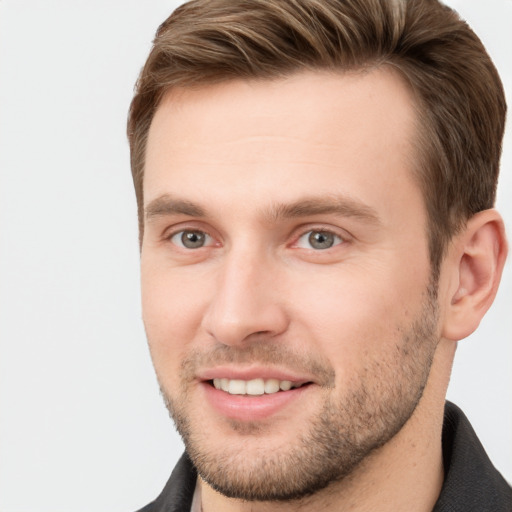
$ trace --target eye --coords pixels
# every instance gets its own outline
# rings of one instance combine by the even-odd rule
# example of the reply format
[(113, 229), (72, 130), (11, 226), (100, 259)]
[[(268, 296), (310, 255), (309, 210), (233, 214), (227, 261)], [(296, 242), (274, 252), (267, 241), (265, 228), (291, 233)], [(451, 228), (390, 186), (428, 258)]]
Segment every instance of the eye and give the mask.
[(341, 237), (329, 231), (317, 230), (313, 230), (304, 234), (298, 239), (297, 246), (301, 248), (319, 250), (323, 250), (328, 249), (343, 242)]
[(211, 242), (211, 237), (204, 232), (196, 230), (184, 230), (174, 234), (170, 239), (171, 242), (179, 247), (187, 249), (196, 249), (201, 248), (210, 244)]

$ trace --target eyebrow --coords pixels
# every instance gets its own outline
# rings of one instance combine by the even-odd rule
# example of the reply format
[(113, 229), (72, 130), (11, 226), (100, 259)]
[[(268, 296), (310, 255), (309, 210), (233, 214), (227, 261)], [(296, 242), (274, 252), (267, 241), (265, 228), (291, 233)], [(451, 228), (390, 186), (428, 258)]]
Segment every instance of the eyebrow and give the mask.
[[(325, 197), (306, 197), (288, 204), (280, 203), (273, 204), (267, 209), (263, 211), (264, 217), (268, 222), (275, 222), (281, 219), (291, 219), (319, 215), (332, 214), (344, 217), (351, 217), (371, 224), (380, 225), (380, 219), (375, 209), (353, 198), (345, 196), (334, 195)], [(178, 215), (182, 215), (203, 218), (207, 216), (206, 209), (191, 201), (175, 198), (168, 194), (164, 194), (151, 201), (145, 209), (145, 218), (149, 220), (156, 217)]]
[(352, 217), (365, 222), (378, 225), (380, 223), (380, 219), (375, 209), (361, 202), (350, 197), (344, 196), (333, 195), (325, 197), (307, 197), (289, 204), (275, 204), (266, 212), (266, 216), (270, 221), (275, 221), (281, 218), (298, 218), (326, 214), (332, 214), (344, 217)]
[(198, 205), (190, 201), (174, 198), (169, 195), (165, 194), (151, 201), (145, 209), (145, 218), (148, 220), (156, 217), (176, 215), (183, 215), (195, 217), (205, 217), (206, 215), (205, 210)]

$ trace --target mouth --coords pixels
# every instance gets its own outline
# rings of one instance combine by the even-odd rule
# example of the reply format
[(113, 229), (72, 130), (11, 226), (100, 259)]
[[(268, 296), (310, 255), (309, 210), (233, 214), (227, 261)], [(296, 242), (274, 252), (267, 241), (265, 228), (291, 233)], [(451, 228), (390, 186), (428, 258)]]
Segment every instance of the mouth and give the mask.
[(202, 413), (206, 415), (212, 414), (211, 419), (219, 418), (244, 422), (256, 422), (271, 419), (277, 421), (299, 415), (303, 413), (306, 395), (315, 392), (319, 387), (314, 375), (307, 372), (298, 372), (290, 369), (255, 364), (236, 367), (232, 365), (220, 366), (202, 369), (195, 375), (199, 385), (197, 389), (202, 394), (201, 407), (205, 407)]
[(295, 389), (309, 385), (312, 382), (295, 382), (288, 380), (280, 380), (272, 378), (267, 379), (257, 378), (249, 380), (222, 378), (215, 378), (206, 382), (211, 386), (218, 390), (223, 391), (231, 395), (259, 396), (266, 395), (270, 395), (282, 392), (286, 392)]
[(240, 422), (256, 422), (276, 418), (289, 418), (291, 414), (295, 414), (303, 409), (301, 397), (316, 387), (312, 381), (281, 380), (276, 378), (257, 378), (252, 378), (245, 380), (238, 378), (217, 377), (207, 380), (202, 380), (202, 389), (207, 403), (217, 415), (223, 418)]

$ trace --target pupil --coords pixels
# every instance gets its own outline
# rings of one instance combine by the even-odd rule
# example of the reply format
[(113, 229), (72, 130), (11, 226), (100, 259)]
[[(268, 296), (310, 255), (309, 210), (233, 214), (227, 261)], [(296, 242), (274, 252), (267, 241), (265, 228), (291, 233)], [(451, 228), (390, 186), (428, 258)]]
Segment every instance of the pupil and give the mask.
[(199, 232), (185, 232), (182, 236), (182, 242), (185, 247), (190, 248), (196, 248), (201, 247), (204, 243), (204, 234)]
[(312, 232), (309, 237), (309, 241), (312, 247), (316, 249), (324, 249), (332, 247), (334, 241), (334, 237), (332, 234), (325, 232)]

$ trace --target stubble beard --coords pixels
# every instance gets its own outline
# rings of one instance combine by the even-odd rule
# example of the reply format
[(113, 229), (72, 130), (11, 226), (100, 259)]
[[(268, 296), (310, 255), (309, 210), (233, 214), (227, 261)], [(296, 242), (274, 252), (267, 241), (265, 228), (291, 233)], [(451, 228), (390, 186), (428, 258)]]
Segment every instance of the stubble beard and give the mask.
[[(427, 382), (439, 337), (437, 333), (438, 310), (435, 284), (431, 284), (426, 293), (421, 313), (407, 329), (402, 329), (394, 351), (387, 360), (370, 360), (363, 372), (352, 379), (345, 394), (341, 398), (334, 395), (334, 370), (318, 360), (305, 360), (287, 352), (282, 346), (263, 343), (256, 344), (245, 352), (235, 352), (232, 347), (223, 347), (206, 356), (193, 355), (183, 363), (181, 394), (173, 397), (161, 387), (165, 403), (185, 444), (187, 452), (202, 479), (224, 496), (251, 501), (288, 501), (304, 498), (346, 478), (373, 452), (385, 444), (399, 432), (414, 412), (421, 398)], [(231, 425), (236, 443), (227, 439), (221, 450), (213, 448), (207, 425), (190, 417), (188, 402), (191, 375), (199, 361), (204, 362), (204, 357), (223, 362), (235, 362), (253, 360), (260, 362), (295, 362), (291, 367), (302, 366), (319, 375), (326, 392), (323, 407), (303, 434), (292, 434), (283, 450), (266, 450), (265, 431), (260, 425), (233, 421)], [(257, 437), (261, 435), (261, 446), (249, 453), (243, 450), (244, 436), (254, 446)], [(292, 425), (289, 432), (295, 432)]]

